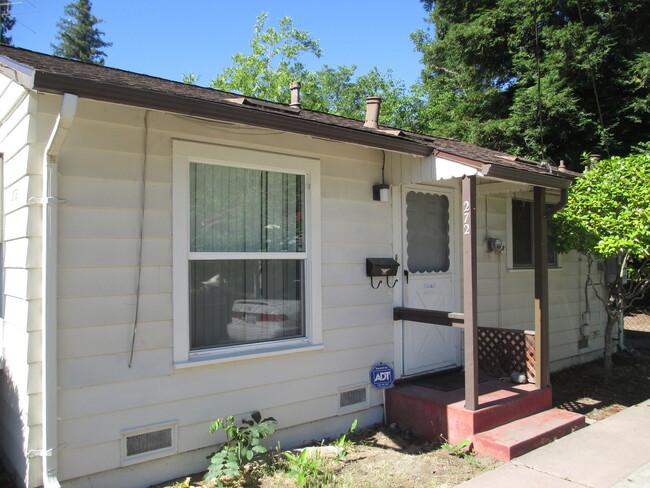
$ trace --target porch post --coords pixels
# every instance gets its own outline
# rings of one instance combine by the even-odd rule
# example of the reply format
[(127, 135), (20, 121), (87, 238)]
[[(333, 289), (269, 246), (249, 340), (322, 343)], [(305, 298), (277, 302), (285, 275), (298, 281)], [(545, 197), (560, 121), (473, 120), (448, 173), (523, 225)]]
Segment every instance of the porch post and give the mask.
[(476, 176), (466, 176), (462, 178), (463, 244), (463, 276), (464, 298), (464, 357), (465, 379), (465, 409), (473, 411), (478, 409), (478, 346), (477, 323), (477, 267), (476, 244)]
[(534, 194), (533, 213), (534, 219), (533, 230), (534, 244), (534, 291), (535, 299), (534, 303), (535, 313), (535, 355), (536, 361), (535, 384), (537, 388), (545, 388), (550, 386), (550, 375), (549, 364), (550, 360), (549, 349), (548, 263), (547, 223), (545, 216), (545, 198), (546, 190), (542, 187), (534, 187)]

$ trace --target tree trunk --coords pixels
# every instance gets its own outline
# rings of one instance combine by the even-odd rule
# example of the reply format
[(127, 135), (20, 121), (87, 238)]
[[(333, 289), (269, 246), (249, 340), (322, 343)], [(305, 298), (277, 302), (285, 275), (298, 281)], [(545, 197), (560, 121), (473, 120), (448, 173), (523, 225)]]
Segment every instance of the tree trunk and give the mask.
[(607, 312), (607, 321), (604, 333), (604, 359), (605, 379), (608, 380), (612, 377), (612, 365), (613, 367), (612, 359), (613, 349), (612, 339), (614, 327), (618, 322), (620, 317), (620, 311), (608, 309)]

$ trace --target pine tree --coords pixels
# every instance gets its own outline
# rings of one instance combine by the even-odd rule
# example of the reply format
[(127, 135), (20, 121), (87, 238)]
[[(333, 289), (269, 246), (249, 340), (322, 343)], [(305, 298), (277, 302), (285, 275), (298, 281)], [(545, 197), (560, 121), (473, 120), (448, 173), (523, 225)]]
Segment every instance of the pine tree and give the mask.
[(0, 0), (0, 44), (7, 45), (12, 45), (12, 37), (8, 35), (8, 31), (12, 29), (15, 23), (15, 17), (12, 16), (11, 13), (12, 4), (8, 0), (4, 1)]
[(423, 53), (425, 85), (430, 101), (421, 118), (438, 134), (535, 159), (549, 160), (557, 164), (562, 159), (577, 169), (583, 152), (626, 156), (634, 146), (647, 142), (650, 123), (650, 11), (647, 1), (590, 0), (421, 0), (430, 13), (429, 21), (435, 26), (435, 37), (431, 38), (424, 30), (414, 34), (416, 48)]
[(105, 33), (94, 27), (103, 21), (91, 14), (92, 4), (90, 0), (78, 0), (65, 6), (64, 15), (57, 24), (59, 31), (56, 37), (59, 41), (58, 45), (51, 44), (55, 55), (84, 62), (103, 65), (106, 54), (101, 49), (113, 45), (101, 39)]

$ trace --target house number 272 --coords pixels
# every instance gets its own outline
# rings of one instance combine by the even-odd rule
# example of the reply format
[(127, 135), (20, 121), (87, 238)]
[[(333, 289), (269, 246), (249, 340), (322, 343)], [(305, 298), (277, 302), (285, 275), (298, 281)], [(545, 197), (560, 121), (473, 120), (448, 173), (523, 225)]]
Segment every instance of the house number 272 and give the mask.
[(470, 234), (470, 222), (469, 224), (470, 216), (470, 210), (471, 210), (469, 201), (463, 201), (463, 234), (466, 235)]

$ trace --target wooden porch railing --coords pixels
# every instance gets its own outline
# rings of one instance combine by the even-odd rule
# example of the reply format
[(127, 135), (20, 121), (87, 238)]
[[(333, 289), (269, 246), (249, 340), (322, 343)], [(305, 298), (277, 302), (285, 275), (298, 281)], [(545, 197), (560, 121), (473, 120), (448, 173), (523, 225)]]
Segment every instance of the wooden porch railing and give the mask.
[(393, 308), (394, 320), (403, 320), (433, 324), (437, 325), (463, 327), (464, 325), (464, 313), (447, 312), (434, 310), (400, 307)]
[(528, 382), (534, 382), (536, 362), (535, 357), (535, 335), (533, 331), (483, 327), (478, 327), (478, 344), (479, 366), (484, 372), (499, 376), (509, 376), (512, 372), (517, 371), (525, 374)]
[[(517, 371), (525, 374), (528, 382), (534, 382), (536, 374), (535, 341), (535, 335), (534, 331), (484, 327), (478, 326), (478, 356), (480, 369), (487, 373), (499, 376), (509, 376), (512, 372)], [(459, 313), (401, 307), (395, 307), (394, 312), (394, 320), (405, 320), (444, 326), (464, 327), (464, 313)]]

